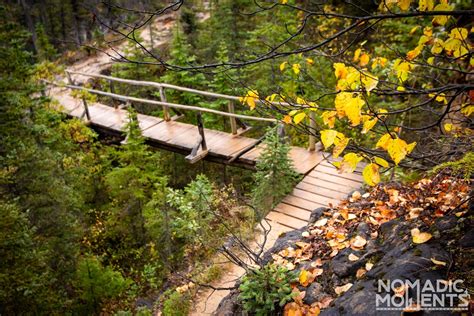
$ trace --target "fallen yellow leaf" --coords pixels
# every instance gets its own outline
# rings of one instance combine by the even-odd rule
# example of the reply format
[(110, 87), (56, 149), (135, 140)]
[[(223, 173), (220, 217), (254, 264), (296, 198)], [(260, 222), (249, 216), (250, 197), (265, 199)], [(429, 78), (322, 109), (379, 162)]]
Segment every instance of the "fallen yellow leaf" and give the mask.
[(349, 261), (356, 261), (360, 259), (360, 258), (352, 253), (348, 256)]
[(413, 242), (417, 244), (421, 244), (426, 242), (432, 238), (432, 236), (430, 233), (424, 232), (420, 232), (420, 230), (416, 228), (415, 228), (411, 230), (411, 233)]
[(343, 293), (348, 291), (353, 285), (352, 283), (348, 283), (342, 286), (335, 287), (334, 290), (337, 295), (339, 295)]
[(430, 259), (435, 265), (446, 266), (447, 263), (446, 262), (437, 260), (433, 258)]

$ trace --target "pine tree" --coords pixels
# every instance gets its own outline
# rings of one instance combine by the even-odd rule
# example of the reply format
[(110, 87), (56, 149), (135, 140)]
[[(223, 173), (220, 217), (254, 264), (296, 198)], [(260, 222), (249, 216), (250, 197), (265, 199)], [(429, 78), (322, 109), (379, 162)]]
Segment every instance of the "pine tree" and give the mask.
[(291, 158), (289, 156), (290, 146), (284, 142), (278, 132), (278, 128), (272, 128), (267, 131), (264, 142), (265, 146), (260, 156), (256, 166), (257, 171), (255, 175), (255, 183), (252, 195), (253, 204), (255, 207), (260, 218), (264, 217), (268, 211), (278, 204), (283, 197), (290, 192), (299, 177), (294, 169)]

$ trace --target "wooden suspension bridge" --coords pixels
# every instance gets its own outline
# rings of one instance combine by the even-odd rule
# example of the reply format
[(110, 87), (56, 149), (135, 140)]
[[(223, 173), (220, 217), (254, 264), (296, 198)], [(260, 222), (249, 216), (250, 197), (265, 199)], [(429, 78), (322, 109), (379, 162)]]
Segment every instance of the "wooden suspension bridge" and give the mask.
[[(202, 159), (225, 164), (253, 169), (264, 147), (260, 140), (242, 136), (250, 128), (242, 121), (256, 121), (274, 123), (280, 122), (273, 118), (235, 114), (235, 103), (239, 101), (239, 97), (198, 90), (162, 83), (132, 80), (97, 74), (67, 71), (67, 82), (56, 83), (50, 82), (49, 95), (60, 103), (58, 109), (69, 116), (84, 119), (93, 127), (111, 134), (122, 135), (124, 128), (128, 121), (127, 105), (133, 102), (161, 107), (163, 118), (138, 113), (137, 118), (143, 135), (149, 144), (155, 147), (183, 154), (190, 163), (194, 163)], [(266, 218), (278, 226), (281, 232), (305, 226), (310, 217), (311, 211), (319, 207), (326, 207), (330, 205), (336, 205), (351, 192), (362, 185), (362, 176), (359, 168), (352, 174), (339, 174), (335, 167), (324, 157), (314, 136), (309, 134), (309, 148), (291, 147), (290, 154), (295, 170), (305, 177), (295, 188)], [(196, 106), (178, 104), (167, 102), (165, 88), (228, 101), (228, 112)], [(155, 88), (159, 91), (160, 100), (143, 99), (114, 93), (114, 83), (118, 83)], [(202, 112), (227, 117), (230, 124), (230, 133), (208, 129), (203, 126)], [(85, 98), (79, 99), (71, 95), (70, 90), (80, 90), (123, 102), (123, 105), (110, 106), (96, 102), (89, 104)], [(105, 79), (110, 85), (110, 92), (87, 88), (74, 81), (80, 78), (85, 82), (85, 78)], [(197, 125), (178, 121), (182, 116), (182, 111), (192, 111), (196, 113)], [(310, 129), (315, 127), (314, 117), (310, 117)], [(256, 103), (262, 103), (267, 101), (256, 100)], [(177, 114), (171, 117), (171, 111)]]

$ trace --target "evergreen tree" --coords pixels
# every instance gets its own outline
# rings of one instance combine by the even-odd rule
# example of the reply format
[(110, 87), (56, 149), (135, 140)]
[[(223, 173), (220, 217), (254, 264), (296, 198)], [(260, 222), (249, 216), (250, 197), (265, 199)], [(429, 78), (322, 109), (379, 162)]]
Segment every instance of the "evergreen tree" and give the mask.
[(257, 171), (255, 175), (255, 183), (252, 195), (253, 204), (256, 208), (260, 218), (264, 217), (268, 211), (278, 204), (283, 197), (289, 193), (298, 179), (298, 175), (293, 167), (291, 158), (289, 156), (290, 147), (281, 137), (278, 132), (278, 128), (272, 128), (267, 131), (264, 142), (265, 146), (256, 165)]

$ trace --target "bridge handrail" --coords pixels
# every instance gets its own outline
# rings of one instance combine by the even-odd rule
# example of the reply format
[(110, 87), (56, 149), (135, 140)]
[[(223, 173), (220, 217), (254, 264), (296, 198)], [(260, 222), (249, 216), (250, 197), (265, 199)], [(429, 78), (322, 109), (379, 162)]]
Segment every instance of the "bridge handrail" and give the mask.
[[(180, 91), (187, 92), (210, 97), (217, 98), (225, 99), (233, 101), (240, 101), (241, 97), (223, 94), (200, 90), (185, 87), (164, 83), (157, 82), (126, 79), (110, 76), (98, 74), (87, 73), (76, 71), (64, 70), (70, 74), (74, 74), (96, 78), (100, 78), (112, 81), (124, 83), (141, 86), (148, 86), (158, 88), (166, 88)], [(260, 99), (256, 99), (255, 102), (261, 104), (269, 104), (287, 106), (295, 106), (303, 108), (308, 108), (309, 106), (305, 104), (292, 103), (276, 101), (269, 101)]]
[(66, 87), (71, 89), (80, 90), (86, 91), (90, 93), (109, 97), (120, 100), (163, 106), (179, 109), (187, 110), (210, 113), (235, 118), (258, 121), (274, 122), (278, 122), (279, 120), (272, 118), (257, 117), (225, 112), (212, 109), (195, 106), (185, 105), (166, 102), (133, 97), (92, 89), (81, 86), (52, 82), (47, 80), (43, 80), (44, 82), (60, 87)]
[[(158, 88), (160, 93), (161, 102), (155, 101), (155, 103), (163, 106), (164, 117), (167, 122), (170, 118), (167, 107), (171, 107), (178, 108), (175, 103), (173, 107), (166, 102), (166, 96), (164, 92), (164, 88), (172, 89), (185, 92), (188, 92), (205, 96), (224, 99), (231, 101), (240, 101), (240, 97), (199, 90), (173, 85), (172, 84), (126, 79), (98, 74), (94, 74), (75, 71), (66, 70), (66, 73), (71, 84), (73, 83), (70, 74), (74, 74), (109, 80), (112, 89), (112, 81), (141, 86), (146, 86)], [(236, 118), (241, 118), (259, 121), (264, 121), (279, 122), (275, 119), (265, 118), (260, 118), (249, 116), (234, 114), (234, 106), (233, 102), (229, 102), (228, 107), (230, 113), (202, 108), (201, 111), (217, 114), (230, 117), (231, 128), (234, 135), (237, 134)], [(309, 106), (305, 104), (300, 104), (294, 103), (269, 101), (260, 99), (255, 99), (256, 104), (269, 104), (304, 108), (308, 108)], [(309, 118), (310, 128), (313, 132), (316, 128), (316, 121), (314, 112), (310, 112)], [(311, 132), (309, 138), (309, 150), (315, 150), (316, 138)], [(189, 106), (179, 105), (183, 109)], [(197, 110), (198, 107), (193, 107), (192, 110)]]

